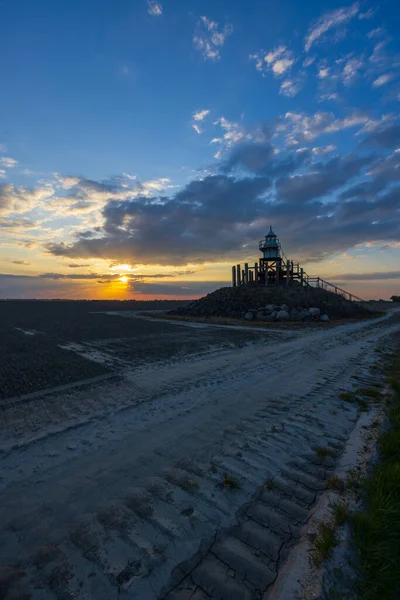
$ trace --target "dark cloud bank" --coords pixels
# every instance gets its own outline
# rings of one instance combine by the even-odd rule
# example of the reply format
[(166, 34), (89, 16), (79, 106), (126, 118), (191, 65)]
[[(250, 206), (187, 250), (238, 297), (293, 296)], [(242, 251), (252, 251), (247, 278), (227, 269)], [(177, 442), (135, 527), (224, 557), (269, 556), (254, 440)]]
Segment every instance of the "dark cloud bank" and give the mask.
[[(108, 184), (89, 183), (108, 195), (103, 211), (104, 227), (80, 233), (73, 244), (50, 244), (46, 247), (51, 254), (76, 259), (104, 258), (121, 262), (178, 265), (239, 258), (250, 253), (257, 257), (257, 241), (265, 234), (267, 226), (272, 223), (281, 237), (286, 253), (295, 258), (318, 260), (333, 252), (343, 251), (358, 244), (373, 240), (400, 241), (400, 152), (393, 151), (400, 139), (398, 125), (392, 124), (366, 134), (358, 145), (359, 151), (318, 162), (310, 149), (276, 154), (267, 136), (263, 142), (243, 144), (234, 148), (217, 173), (189, 183), (180, 191), (170, 196), (140, 196), (118, 199), (121, 188), (117, 179)], [(82, 201), (82, 195), (89, 185), (86, 179), (71, 189), (71, 202)]]

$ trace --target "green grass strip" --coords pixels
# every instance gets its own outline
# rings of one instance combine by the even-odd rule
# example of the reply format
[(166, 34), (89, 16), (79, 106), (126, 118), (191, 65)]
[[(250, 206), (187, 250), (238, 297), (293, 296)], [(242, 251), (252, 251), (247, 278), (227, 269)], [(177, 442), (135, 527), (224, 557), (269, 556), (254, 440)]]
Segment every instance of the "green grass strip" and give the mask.
[(392, 378), (390, 382), (395, 392), (395, 399), (389, 414), (390, 422), (390, 429), (380, 435), (378, 442), (379, 460), (364, 484), (365, 492), (365, 511), (356, 514), (352, 518), (355, 542), (359, 555), (361, 570), (359, 582), (359, 600), (399, 600), (400, 596), (400, 384), (397, 378)]

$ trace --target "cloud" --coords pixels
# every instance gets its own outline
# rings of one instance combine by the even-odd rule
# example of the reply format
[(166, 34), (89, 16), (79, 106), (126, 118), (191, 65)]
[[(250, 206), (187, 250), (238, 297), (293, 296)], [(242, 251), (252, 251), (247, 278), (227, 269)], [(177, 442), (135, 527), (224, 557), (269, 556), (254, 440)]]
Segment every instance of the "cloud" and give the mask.
[(344, 85), (351, 85), (360, 75), (360, 71), (364, 68), (364, 64), (362, 60), (358, 58), (350, 58), (345, 64), (343, 68), (342, 75)]
[(202, 16), (197, 24), (195, 34), (193, 38), (193, 45), (195, 49), (199, 51), (205, 60), (220, 60), (220, 49), (224, 44), (228, 36), (232, 34), (233, 30), (233, 26), (231, 24), (227, 24), (222, 28), (220, 28), (218, 23)]
[(361, 20), (368, 20), (372, 18), (375, 15), (377, 8), (369, 8), (368, 10), (359, 13), (358, 18)]
[(356, 16), (359, 10), (359, 4), (356, 2), (350, 6), (337, 9), (322, 16), (311, 26), (305, 38), (305, 51), (308, 52), (315, 43), (320, 42), (323, 37), (330, 31), (336, 29), (340, 26), (347, 24), (352, 18)]
[(392, 73), (388, 73), (386, 74), (380, 75), (378, 78), (373, 81), (373, 86), (376, 87), (380, 87), (388, 83), (393, 79), (394, 75)]
[(197, 132), (195, 133), (201, 134), (202, 132), (201, 128), (196, 124), (192, 124), (192, 128)]
[(320, 111), (310, 116), (303, 113), (287, 112), (284, 117), (283, 122), (287, 124), (288, 130), (287, 138), (289, 142), (302, 143), (311, 141), (323, 134), (334, 133), (341, 131), (348, 128), (364, 125), (370, 121), (370, 117), (367, 113), (360, 111), (354, 111), (342, 118), (338, 118), (331, 112), (322, 112)]
[(312, 171), (306, 174), (300, 174), (279, 179), (276, 184), (277, 194), (278, 199), (286, 201), (308, 202), (314, 199), (326, 196), (347, 183), (354, 177), (359, 174), (362, 168), (372, 163), (373, 157), (360, 157), (354, 154), (349, 154), (342, 157), (335, 157), (324, 163), (318, 163), (312, 166)]
[(152, 15), (153, 16), (161, 16), (163, 11), (162, 6), (159, 2), (157, 2), (154, 0), (147, 0), (148, 8), (148, 14)]
[(321, 147), (316, 147), (312, 148), (313, 155), (314, 154), (318, 156), (324, 155), (333, 151), (336, 149), (336, 146), (332, 144), (329, 145)]
[(286, 46), (280, 46), (267, 53), (264, 50), (250, 56), (251, 59), (255, 60), (257, 70), (263, 73), (270, 71), (277, 77), (281, 76), (293, 66), (294, 62), (292, 52), (287, 49)]
[(54, 193), (54, 189), (48, 185), (32, 189), (14, 186), (11, 184), (0, 184), (0, 214), (9, 214), (26, 212), (39, 202), (49, 197)]
[(367, 145), (376, 146), (384, 148), (394, 149), (400, 146), (400, 126), (397, 122), (385, 124), (384, 123), (368, 132), (360, 143), (363, 147)]
[(85, 263), (87, 264), (82, 264), (77, 263), (73, 264), (68, 264), (68, 267), (73, 268), (82, 268), (89, 267), (92, 265)]
[(297, 79), (286, 79), (286, 80), (282, 82), (279, 93), (288, 97), (292, 97), (296, 96), (298, 92), (302, 89), (302, 82), (299, 78)]
[(153, 296), (158, 294), (163, 295), (168, 295), (185, 296), (191, 298), (195, 298), (202, 296), (230, 283), (228, 274), (225, 281), (200, 281), (196, 282), (190, 281), (185, 281), (166, 283), (133, 283), (131, 286), (131, 291), (146, 294), (150, 294)]
[(0, 178), (5, 178), (7, 173), (6, 172), (5, 170), (1, 169), (0, 170)]
[(12, 263), (18, 265), (27, 265), (25, 266), (32, 264), (28, 262), (23, 260), (13, 260)]
[(8, 157), (0, 157), (0, 166), (2, 166), (8, 168), (14, 168), (18, 163), (18, 161), (12, 158)]
[(381, 272), (359, 273), (346, 273), (338, 275), (331, 277), (334, 281), (338, 280), (351, 281), (370, 281), (379, 280), (400, 279), (400, 271), (379, 271)]
[(194, 120), (198, 121), (202, 121), (210, 112), (211, 111), (206, 109), (204, 110), (200, 110), (195, 112), (193, 115)]

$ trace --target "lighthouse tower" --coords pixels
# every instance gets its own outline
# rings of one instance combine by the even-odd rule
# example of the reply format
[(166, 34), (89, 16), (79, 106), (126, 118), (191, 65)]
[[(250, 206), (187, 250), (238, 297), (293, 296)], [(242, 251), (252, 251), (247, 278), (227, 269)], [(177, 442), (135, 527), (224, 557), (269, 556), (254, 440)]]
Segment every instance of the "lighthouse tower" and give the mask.
[(259, 278), (264, 281), (266, 286), (270, 283), (278, 283), (281, 275), (282, 260), (280, 243), (271, 226), (269, 231), (265, 238), (259, 242), (259, 248), (262, 254), (262, 258), (260, 258)]

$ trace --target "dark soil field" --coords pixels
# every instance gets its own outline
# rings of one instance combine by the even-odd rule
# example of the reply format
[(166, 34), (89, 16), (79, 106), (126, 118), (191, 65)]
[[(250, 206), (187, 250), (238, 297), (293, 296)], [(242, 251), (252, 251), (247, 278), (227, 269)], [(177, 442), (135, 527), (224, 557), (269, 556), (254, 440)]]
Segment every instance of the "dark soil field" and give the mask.
[(201, 330), (139, 319), (134, 319), (104, 314), (105, 311), (169, 310), (179, 306), (180, 302), (156, 301), (152, 302), (82, 301), (0, 301), (0, 399), (9, 398), (116, 372), (116, 364), (93, 361), (62, 347), (71, 344), (89, 344), (100, 352), (104, 351), (118, 360), (131, 363), (133, 367), (140, 364), (192, 355), (215, 346), (231, 348), (259, 338), (258, 334), (241, 331), (227, 331), (221, 336), (221, 331), (208, 329)]

